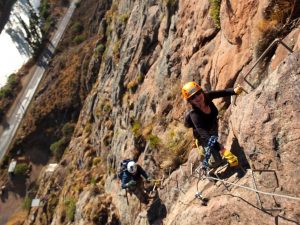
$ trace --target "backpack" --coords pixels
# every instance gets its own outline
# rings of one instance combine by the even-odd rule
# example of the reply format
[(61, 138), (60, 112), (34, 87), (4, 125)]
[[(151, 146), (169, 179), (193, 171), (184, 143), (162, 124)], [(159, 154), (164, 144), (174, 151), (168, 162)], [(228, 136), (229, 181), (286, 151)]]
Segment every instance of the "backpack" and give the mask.
[(118, 174), (119, 179), (123, 179), (122, 178), (123, 171), (124, 173), (127, 169), (127, 164), (131, 161), (133, 160), (127, 159), (121, 161), (119, 169)]

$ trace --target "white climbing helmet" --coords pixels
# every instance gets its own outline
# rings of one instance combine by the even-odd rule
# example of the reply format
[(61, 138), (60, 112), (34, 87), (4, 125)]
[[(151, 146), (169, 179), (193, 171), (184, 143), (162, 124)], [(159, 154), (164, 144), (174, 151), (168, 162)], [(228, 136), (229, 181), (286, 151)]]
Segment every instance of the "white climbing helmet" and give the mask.
[(132, 173), (132, 174), (136, 172), (137, 170), (137, 166), (135, 162), (134, 161), (131, 161), (127, 164), (127, 168), (128, 172)]

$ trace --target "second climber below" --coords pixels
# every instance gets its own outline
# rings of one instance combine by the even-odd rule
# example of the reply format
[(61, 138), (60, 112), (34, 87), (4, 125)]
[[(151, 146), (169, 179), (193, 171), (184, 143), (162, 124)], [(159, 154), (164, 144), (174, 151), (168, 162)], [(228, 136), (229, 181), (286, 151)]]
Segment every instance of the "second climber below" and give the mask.
[(189, 128), (193, 128), (193, 134), (196, 141), (196, 146), (200, 145), (203, 147), (204, 151), (203, 169), (215, 168), (221, 165), (223, 161), (222, 156), (227, 162), (230, 167), (236, 167), (239, 165), (237, 157), (232, 153), (228, 150), (223, 147), (218, 141), (218, 122), (217, 118), (218, 114), (218, 110), (212, 100), (217, 98), (240, 94), (242, 92), (242, 88), (240, 87), (216, 91), (212, 91), (204, 92), (200, 86), (195, 82), (188, 82), (183, 86), (182, 91), (183, 98), (191, 105), (192, 109), (187, 112), (185, 116), (184, 121), (185, 126)]

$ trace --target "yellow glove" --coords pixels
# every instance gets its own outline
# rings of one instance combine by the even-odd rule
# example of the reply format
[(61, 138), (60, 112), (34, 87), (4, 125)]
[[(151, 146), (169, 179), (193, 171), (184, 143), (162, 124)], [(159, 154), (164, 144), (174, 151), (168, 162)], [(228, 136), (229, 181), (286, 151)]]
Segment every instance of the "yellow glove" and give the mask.
[(242, 87), (238, 86), (235, 88), (234, 89), (235, 94), (239, 95), (240, 94), (242, 93), (243, 89)]

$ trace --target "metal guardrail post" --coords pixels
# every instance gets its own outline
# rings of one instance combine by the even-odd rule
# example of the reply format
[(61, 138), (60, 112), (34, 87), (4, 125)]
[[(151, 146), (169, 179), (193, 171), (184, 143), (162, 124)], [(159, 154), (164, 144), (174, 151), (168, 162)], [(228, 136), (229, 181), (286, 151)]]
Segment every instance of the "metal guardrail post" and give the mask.
[[(272, 48), (273, 46), (277, 44), (281, 44), (284, 47), (291, 53), (293, 53), (293, 50), (282, 41), (282, 39), (278, 38), (276, 39), (275, 39), (261, 55), (255, 62), (251, 67), (244, 77), (244, 81), (254, 90), (255, 88), (247, 79), (247, 78), (250, 74), (252, 71), (257, 65), (265, 56)], [(234, 105), (236, 105), (235, 102), (236, 104), (237, 95), (234, 100)], [(244, 89), (242, 90), (248, 94), (248, 92)]]
[[(276, 186), (277, 184), (276, 188), (279, 187), (279, 181), (275, 170), (265, 169), (255, 169), (251, 170), (251, 172), (253, 180), (253, 184), (255, 189), (258, 190), (256, 183), (255, 176), (254, 177), (254, 172), (273, 172), (276, 180)], [(268, 208), (263, 207), (263, 205), (261, 201), (260, 196), (258, 192), (256, 192), (257, 200), (258, 200), (260, 209), (266, 211), (275, 211), (282, 210), (284, 209), (280, 207), (276, 207)]]
[(275, 39), (261, 55), (256, 61), (246, 74), (244, 77), (245, 82), (253, 89), (254, 89), (254, 87), (247, 79), (247, 78), (251, 72), (255, 67), (264, 57), (272, 48), (274, 45), (279, 43), (280, 44), (286, 48), (290, 53), (293, 53), (293, 50), (286, 45), (280, 38), (276, 38), (278, 39)]
[[(262, 207), (262, 203), (259, 195), (256, 191), (255, 193), (256, 193), (257, 200), (259, 204), (260, 209), (264, 208)], [(251, 172), (253, 180), (253, 185), (256, 190), (257, 190), (257, 187), (254, 175), (253, 170), (251, 170)]]

